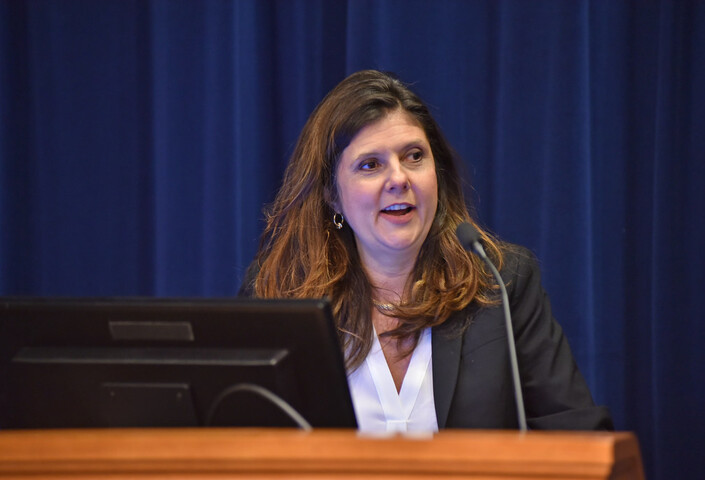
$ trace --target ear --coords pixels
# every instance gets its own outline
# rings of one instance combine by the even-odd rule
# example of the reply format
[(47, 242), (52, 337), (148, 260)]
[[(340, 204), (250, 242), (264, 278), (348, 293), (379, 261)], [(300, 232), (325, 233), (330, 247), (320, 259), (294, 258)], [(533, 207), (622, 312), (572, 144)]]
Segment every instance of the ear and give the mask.
[(327, 188), (324, 192), (324, 200), (333, 213), (342, 213), (342, 208), (338, 197), (337, 192), (333, 192)]

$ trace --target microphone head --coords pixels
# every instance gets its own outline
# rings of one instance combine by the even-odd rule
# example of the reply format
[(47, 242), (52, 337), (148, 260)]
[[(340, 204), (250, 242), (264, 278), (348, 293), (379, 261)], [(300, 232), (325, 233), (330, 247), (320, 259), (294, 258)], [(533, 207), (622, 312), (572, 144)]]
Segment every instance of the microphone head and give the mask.
[(479, 241), (480, 235), (478, 231), (472, 224), (467, 222), (462, 222), (464, 223), (459, 224), (456, 230), (456, 234), (463, 248), (470, 251), (474, 251), (474, 243)]

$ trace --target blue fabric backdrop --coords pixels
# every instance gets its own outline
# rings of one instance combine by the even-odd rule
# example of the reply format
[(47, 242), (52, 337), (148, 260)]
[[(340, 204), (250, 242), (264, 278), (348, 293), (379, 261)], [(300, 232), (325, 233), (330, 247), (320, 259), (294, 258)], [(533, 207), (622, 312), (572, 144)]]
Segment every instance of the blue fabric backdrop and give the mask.
[(308, 114), (325, 93), (347, 74), (364, 67), (395, 71), (426, 99), (450, 140), (463, 158), (480, 219), (502, 238), (531, 247), (541, 261), (547, 289), (597, 401), (611, 406), (618, 428), (637, 432), (651, 479), (696, 478), (705, 470), (705, 348), (705, 319), (701, 308), (705, 263), (705, 2), (671, 1), (316, 1), (126, 1), (36, 1), (0, 2), (0, 294), (211, 296), (233, 295), (258, 243), (262, 205), (273, 198), (287, 157)]

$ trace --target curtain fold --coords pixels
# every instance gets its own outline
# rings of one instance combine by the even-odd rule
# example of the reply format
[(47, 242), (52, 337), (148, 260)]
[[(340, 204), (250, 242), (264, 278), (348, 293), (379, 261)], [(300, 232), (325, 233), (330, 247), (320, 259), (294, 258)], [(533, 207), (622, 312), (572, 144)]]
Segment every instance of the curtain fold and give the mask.
[(705, 465), (697, 447), (705, 444), (705, 421), (698, 412), (705, 402), (705, 330), (700, 299), (705, 282), (705, 28), (705, 2), (523, 1), (307, 1), (27, 0), (3, 0), (0, 9), (0, 294), (211, 296), (232, 296), (257, 248), (265, 204), (272, 200), (296, 138), (310, 112), (330, 88), (351, 72), (365, 68), (394, 71), (426, 100), (461, 160), (469, 196), (481, 221), (505, 240), (526, 245), (537, 254), (554, 309), (597, 401), (610, 406), (618, 427), (638, 433), (649, 478), (696, 478)]

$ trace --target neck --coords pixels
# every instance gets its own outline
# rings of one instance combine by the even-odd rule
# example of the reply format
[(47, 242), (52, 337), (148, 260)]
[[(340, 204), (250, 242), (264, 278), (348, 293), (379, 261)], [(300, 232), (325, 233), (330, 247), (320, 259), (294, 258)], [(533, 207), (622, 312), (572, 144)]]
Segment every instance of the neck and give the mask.
[(397, 303), (401, 301), (408, 280), (416, 260), (416, 255), (386, 257), (381, 260), (377, 258), (361, 254), (362, 265), (372, 284), (374, 291), (375, 300), (384, 303)]

